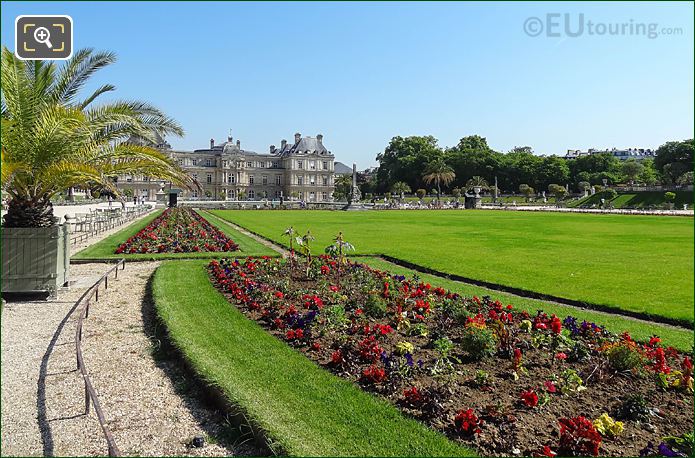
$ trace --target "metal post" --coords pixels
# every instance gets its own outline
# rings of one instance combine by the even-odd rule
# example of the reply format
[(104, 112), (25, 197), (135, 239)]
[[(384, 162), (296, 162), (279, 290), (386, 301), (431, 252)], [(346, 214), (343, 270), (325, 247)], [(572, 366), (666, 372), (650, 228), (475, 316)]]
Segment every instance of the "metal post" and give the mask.
[(108, 275), (106, 275), (105, 280), (105, 289), (108, 289)]
[(90, 396), (87, 384), (85, 379), (85, 414), (89, 414), (90, 410)]
[(99, 289), (97, 285), (95, 293), (95, 299), (98, 303), (99, 297)]

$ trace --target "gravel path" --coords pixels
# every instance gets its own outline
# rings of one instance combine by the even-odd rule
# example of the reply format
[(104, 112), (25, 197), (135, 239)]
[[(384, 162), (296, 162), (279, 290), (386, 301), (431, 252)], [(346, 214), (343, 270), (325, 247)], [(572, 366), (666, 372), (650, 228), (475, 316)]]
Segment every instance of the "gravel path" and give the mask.
[[(158, 263), (126, 263), (118, 279), (110, 278), (108, 290), (100, 289), (100, 301), (91, 305), (89, 318), (85, 321), (83, 348), (84, 358), (110, 429), (122, 454), (158, 456), (170, 455), (209, 456), (258, 455), (263, 453), (240, 438), (238, 432), (228, 425), (224, 416), (204, 401), (199, 388), (179, 368), (179, 364), (158, 351), (159, 342), (151, 337), (154, 325), (152, 304), (148, 301), (148, 282)], [(74, 337), (78, 312), (71, 314), (75, 301), (109, 268), (108, 264), (71, 264), (71, 278), (77, 281), (68, 289), (59, 291), (58, 300), (6, 302), (2, 311), (1, 330), (1, 428), (2, 456), (56, 455), (61, 456), (90, 456), (107, 454), (106, 442), (93, 409), (84, 415), (84, 384), (76, 367)], [(196, 435), (205, 438), (205, 447), (193, 448), (188, 445)], [(88, 240), (93, 243), (124, 226)]]

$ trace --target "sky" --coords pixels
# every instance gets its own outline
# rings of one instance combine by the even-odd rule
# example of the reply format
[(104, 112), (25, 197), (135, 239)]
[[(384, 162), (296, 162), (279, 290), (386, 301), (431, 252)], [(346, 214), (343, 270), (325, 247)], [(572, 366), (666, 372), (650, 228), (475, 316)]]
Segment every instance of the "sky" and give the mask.
[(85, 92), (109, 81), (118, 89), (103, 99), (142, 99), (159, 107), (183, 126), (186, 136), (168, 139), (174, 148), (186, 150), (208, 147), (210, 138), (222, 143), (230, 133), (246, 149), (264, 153), (283, 138), (292, 141), (295, 131), (310, 136), (323, 133), (325, 146), (343, 163), (357, 162), (359, 169), (377, 164), (375, 158), (394, 136), (433, 135), (443, 147), (455, 145), (462, 136), (485, 136), (493, 149), (505, 152), (516, 146), (531, 146), (537, 154), (564, 154), (567, 149), (642, 147), (654, 149), (665, 142), (694, 137), (693, 2), (603, 3), (502, 2), (498, 3), (338, 2), (60, 2), (2, 2), (1, 43), (14, 51), (14, 20), (20, 14), (69, 14), (74, 20), (74, 47), (116, 51), (119, 61), (96, 74)]

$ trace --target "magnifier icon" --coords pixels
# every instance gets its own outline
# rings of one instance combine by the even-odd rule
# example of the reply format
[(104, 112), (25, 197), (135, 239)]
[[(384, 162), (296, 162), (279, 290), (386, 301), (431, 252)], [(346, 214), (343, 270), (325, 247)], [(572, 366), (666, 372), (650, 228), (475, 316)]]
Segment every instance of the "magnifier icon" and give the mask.
[(45, 27), (39, 27), (35, 29), (33, 34), (36, 41), (40, 43), (45, 44), (49, 49), (53, 47), (50, 41), (50, 34), (49, 30)]

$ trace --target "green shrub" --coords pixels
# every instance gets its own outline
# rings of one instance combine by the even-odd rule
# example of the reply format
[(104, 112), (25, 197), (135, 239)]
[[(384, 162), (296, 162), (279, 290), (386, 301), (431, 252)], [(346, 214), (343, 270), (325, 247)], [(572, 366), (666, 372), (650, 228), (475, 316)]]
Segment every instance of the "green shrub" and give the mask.
[(341, 305), (334, 305), (327, 308), (322, 315), (326, 318), (326, 329), (337, 329), (348, 325), (349, 321), (346, 315), (344, 307)]
[(630, 370), (642, 366), (644, 363), (644, 358), (637, 348), (630, 343), (620, 343), (608, 350), (607, 355), (610, 364), (612, 368), (618, 371), (623, 371)]
[(373, 317), (378, 318), (385, 316), (387, 310), (387, 306), (386, 301), (377, 294), (373, 293), (368, 295), (364, 305), (364, 311), (369, 315)]
[(606, 199), (607, 202), (616, 198), (618, 194), (616, 190), (611, 188), (606, 188), (601, 194), (602, 198)]
[(464, 331), (461, 342), (461, 348), (467, 352), (474, 360), (480, 360), (488, 356), (492, 356), (496, 353), (497, 345), (497, 340), (494, 333), (489, 329), (476, 326), (469, 326), (464, 329)]

